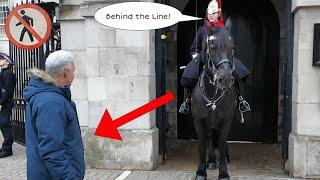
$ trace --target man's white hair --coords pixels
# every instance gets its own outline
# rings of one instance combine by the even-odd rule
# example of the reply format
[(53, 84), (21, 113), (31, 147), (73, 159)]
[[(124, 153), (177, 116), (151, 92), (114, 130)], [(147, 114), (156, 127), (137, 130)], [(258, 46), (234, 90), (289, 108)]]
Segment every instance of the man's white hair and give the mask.
[(52, 77), (56, 77), (61, 73), (63, 72), (65, 68), (70, 68), (74, 63), (75, 55), (69, 52), (62, 50), (58, 50), (60, 51), (56, 51), (50, 54), (46, 60), (45, 65), (45, 71)]

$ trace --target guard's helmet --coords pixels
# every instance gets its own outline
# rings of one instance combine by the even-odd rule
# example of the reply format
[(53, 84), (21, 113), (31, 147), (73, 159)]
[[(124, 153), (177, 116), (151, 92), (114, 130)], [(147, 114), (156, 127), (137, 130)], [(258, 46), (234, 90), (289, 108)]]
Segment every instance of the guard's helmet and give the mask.
[(207, 9), (207, 13), (209, 14), (213, 14), (218, 12), (221, 11), (221, 5), (220, 0), (212, 0), (209, 4)]
[(6, 61), (10, 64), (13, 65), (14, 63), (13, 59), (11, 57), (4, 53), (0, 53), (0, 59), (2, 59)]

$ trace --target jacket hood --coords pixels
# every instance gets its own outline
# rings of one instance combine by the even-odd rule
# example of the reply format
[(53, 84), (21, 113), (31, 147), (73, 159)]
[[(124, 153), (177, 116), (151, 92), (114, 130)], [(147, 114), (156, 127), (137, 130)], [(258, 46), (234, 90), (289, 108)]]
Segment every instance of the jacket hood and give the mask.
[(71, 98), (70, 88), (60, 88), (55, 80), (48, 74), (44, 71), (39, 69), (33, 68), (28, 71), (28, 75), (32, 77), (31, 78), (28, 86), (24, 88), (23, 95), (25, 100), (28, 101), (36, 94), (42, 92), (55, 92), (62, 95), (68, 99), (70, 100)]

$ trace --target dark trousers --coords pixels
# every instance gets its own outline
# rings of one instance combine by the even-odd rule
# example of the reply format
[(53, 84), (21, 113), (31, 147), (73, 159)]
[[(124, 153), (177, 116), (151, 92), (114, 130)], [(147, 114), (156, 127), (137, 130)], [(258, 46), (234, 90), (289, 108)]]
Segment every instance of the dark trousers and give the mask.
[(2, 151), (5, 152), (12, 152), (13, 137), (12, 132), (12, 128), (10, 120), (11, 111), (1, 111), (0, 114), (0, 118), (1, 124), (0, 122), (1, 132), (3, 136), (4, 140), (4, 141), (2, 145)]

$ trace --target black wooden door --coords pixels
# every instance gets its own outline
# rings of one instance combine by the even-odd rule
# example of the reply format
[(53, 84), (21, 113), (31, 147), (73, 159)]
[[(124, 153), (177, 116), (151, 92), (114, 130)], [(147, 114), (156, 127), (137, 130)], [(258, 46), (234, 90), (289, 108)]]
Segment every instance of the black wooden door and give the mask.
[[(252, 0), (244, 1), (239, 1), (223, 0), (223, 10), (225, 17), (231, 17), (233, 25), (232, 29), (232, 33), (235, 43), (235, 54), (251, 72), (250, 76), (246, 79), (246, 99), (251, 105), (252, 111), (245, 114), (246, 121), (244, 125), (240, 125), (240, 117), (239, 113), (233, 123), (229, 136), (229, 140), (255, 141), (266, 142), (277, 142), (277, 122), (278, 100), (278, 84), (279, 38), (279, 27), (278, 18), (276, 13), (270, 2), (266, 0), (258, 3)], [(178, 127), (181, 138), (189, 138), (194, 135), (193, 130), (190, 130), (190, 119), (182, 116), (178, 116)], [(192, 40), (194, 36), (188, 37), (185, 28), (181, 28), (180, 36), (178, 30), (178, 48), (182, 48), (180, 51), (180, 60), (189, 61), (185, 58), (181, 58), (184, 52), (188, 52), (186, 45), (179, 45), (179, 37), (183, 39), (187, 37)], [(196, 6), (199, 15), (203, 16), (206, 7), (198, 8), (202, 6)], [(194, 28), (197, 23), (193, 23)], [(178, 58), (179, 56), (179, 49), (178, 50)]]
[(244, 63), (251, 73), (246, 82), (246, 91), (245, 96), (250, 105), (251, 103), (252, 111), (245, 114), (246, 121), (244, 125), (239, 124), (239, 115), (233, 123), (229, 138), (231, 140), (243, 140), (267, 142), (276, 142), (277, 140), (278, 88), (279, 80), (279, 38), (280, 40), (278, 17), (270, 2), (264, 1), (258, 3), (254, 1), (250, 1), (238, 3), (226, 0), (225, 2), (225, 15), (232, 17), (233, 27), (232, 33), (235, 43), (235, 55)]

